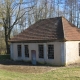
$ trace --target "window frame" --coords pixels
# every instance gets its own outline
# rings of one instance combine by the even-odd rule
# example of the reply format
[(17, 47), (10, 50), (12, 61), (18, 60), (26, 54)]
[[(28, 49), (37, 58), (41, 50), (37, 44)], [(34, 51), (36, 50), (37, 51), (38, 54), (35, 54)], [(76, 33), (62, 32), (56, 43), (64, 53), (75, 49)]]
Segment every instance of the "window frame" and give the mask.
[[(48, 59), (54, 59), (54, 45), (53, 44), (48, 44)], [(51, 48), (49, 46), (52, 46)], [(52, 48), (53, 47), (53, 48)], [(52, 50), (52, 51), (51, 50)]]
[[(43, 59), (44, 57), (44, 45), (43, 44), (39, 44), (38, 46), (38, 50), (39, 54), (38, 57)], [(40, 49), (41, 46), (42, 49)], [(40, 52), (40, 50), (41, 50), (41, 51)]]
[[(17, 49), (18, 57), (22, 57), (22, 47), (19, 43), (19, 45), (17, 45)], [(20, 47), (20, 51), (19, 49)]]
[[(29, 58), (29, 49), (28, 45), (27, 45), (24, 45), (24, 51), (25, 57)], [(26, 46), (27, 46), (27, 50), (26, 47)]]

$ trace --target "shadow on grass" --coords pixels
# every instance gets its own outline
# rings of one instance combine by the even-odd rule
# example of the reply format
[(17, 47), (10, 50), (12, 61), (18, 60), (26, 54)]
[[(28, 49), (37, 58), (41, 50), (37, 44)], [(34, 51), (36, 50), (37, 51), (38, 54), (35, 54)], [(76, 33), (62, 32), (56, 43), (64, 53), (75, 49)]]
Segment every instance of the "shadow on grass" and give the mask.
[(63, 67), (61, 66), (51, 65), (46, 63), (42, 64), (43, 63), (38, 63), (38, 61), (36, 65), (33, 65), (31, 61), (26, 62), (28, 61), (14, 61), (10, 59), (10, 55), (0, 55), (0, 64), (5, 65), (18, 65), (31, 66), (45, 66), (58, 67)]
[(0, 64), (7, 65), (31, 65), (31, 62), (18, 61), (14, 61), (10, 59), (10, 55), (0, 55)]
[(31, 62), (19, 61), (14, 61), (10, 59), (2, 59), (4, 60), (0, 60), (0, 64), (7, 65), (32, 65)]
[(46, 63), (42, 64), (37, 62), (37, 64), (35, 65), (32, 64), (30, 60), (29, 62), (23, 61), (15, 61), (8, 59), (2, 59), (4, 60), (0, 60), (0, 64), (5, 65), (12, 65), (25, 66), (41, 66), (54, 67), (65, 67), (63, 66), (59, 66), (47, 64)]

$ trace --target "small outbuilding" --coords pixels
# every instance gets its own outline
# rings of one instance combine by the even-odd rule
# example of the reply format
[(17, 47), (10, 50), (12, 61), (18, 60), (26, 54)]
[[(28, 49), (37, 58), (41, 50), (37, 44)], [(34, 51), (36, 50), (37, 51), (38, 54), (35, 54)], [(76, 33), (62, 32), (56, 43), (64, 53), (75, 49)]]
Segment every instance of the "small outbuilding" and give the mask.
[(45, 63), (53, 65), (65, 65), (69, 64), (78, 63), (80, 62), (80, 33), (79, 28), (78, 28), (72, 24), (67, 20), (63, 17), (54, 17), (56, 18), (43, 19), (38, 21), (34, 24), (30, 26), (30, 27), (26, 29), (22, 32), (13, 38), (12, 38), (8, 41), (12, 44), (10, 44), (10, 48), (11, 54), (10, 52), (11, 58), (12, 59), (16, 61), (17, 60), (31, 61), (34, 64), (36, 64), (36, 62), (43, 63)]

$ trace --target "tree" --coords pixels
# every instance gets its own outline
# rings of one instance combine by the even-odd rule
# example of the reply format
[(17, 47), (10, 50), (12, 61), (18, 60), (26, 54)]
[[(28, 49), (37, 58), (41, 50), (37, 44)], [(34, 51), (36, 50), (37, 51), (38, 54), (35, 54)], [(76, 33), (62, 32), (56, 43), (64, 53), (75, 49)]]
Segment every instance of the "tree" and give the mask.
[(27, 12), (31, 11), (36, 4), (34, 1), (36, 0), (28, 0), (30, 1), (22, 0), (0, 0), (0, 20), (3, 25), (2, 25), (4, 29), (5, 33), (5, 40), (7, 52), (8, 55), (9, 51), (9, 45), (8, 40), (10, 39), (10, 35), (13, 28), (17, 23), (18, 25), (18, 22), (23, 16), (27, 14)]
[[(38, 4), (37, 2), (37, 4), (34, 8), (33, 10), (28, 13), (28, 24), (29, 26), (37, 21), (41, 19), (51, 18), (55, 15), (53, 14), (55, 5), (54, 5), (55, 3), (54, 2), (56, 1), (50, 0), (40, 0)], [(54, 3), (54, 4), (53, 4), (53, 3)]]
[(4, 38), (4, 31), (2, 27), (0, 27), (0, 54), (4, 54), (6, 51)]

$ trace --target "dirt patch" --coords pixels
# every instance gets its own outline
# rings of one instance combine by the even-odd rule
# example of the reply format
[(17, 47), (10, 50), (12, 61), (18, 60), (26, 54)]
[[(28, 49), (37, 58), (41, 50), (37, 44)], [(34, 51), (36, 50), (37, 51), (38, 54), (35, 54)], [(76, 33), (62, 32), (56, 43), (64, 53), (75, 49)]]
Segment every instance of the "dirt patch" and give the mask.
[(75, 63), (74, 64), (70, 64), (66, 67), (80, 67), (80, 63)]
[[(0, 61), (0, 69), (2, 69), (15, 72), (28, 73), (42, 73), (47, 72), (53, 70), (55, 70), (59, 68), (67, 68), (65, 67), (56, 67), (43, 65), (37, 64), (39, 65), (33, 66), (30, 62), (18, 61), (14, 61), (7, 59), (8, 60), (4, 60)], [(66, 67), (80, 67), (80, 63), (74, 63), (76, 64), (71, 64)]]
[(0, 65), (0, 69), (4, 69), (5, 70), (17, 72), (26, 73), (41, 73), (49, 71), (53, 69), (52, 67), (48, 67), (44, 66), (46, 67), (40, 66), (30, 66), (26, 65), (28, 66), (20, 65)]
[(4, 61), (0, 61), (0, 69), (2, 69), (15, 72), (28, 73), (40, 73), (47, 72), (53, 70), (57, 69), (55, 68), (57, 67), (52, 68), (54, 67), (48, 66), (42, 66), (40, 65), (34, 66), (30, 63), (25, 62), (21, 61), (16, 61), (6, 60), (2, 60)]

